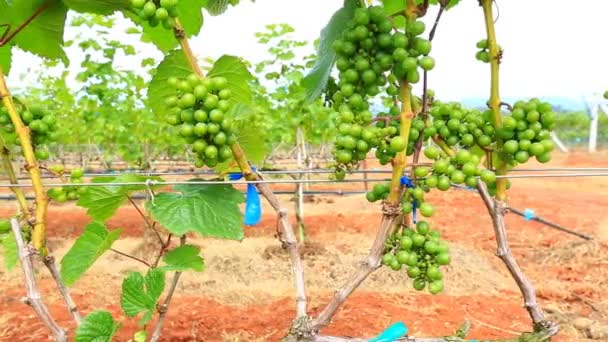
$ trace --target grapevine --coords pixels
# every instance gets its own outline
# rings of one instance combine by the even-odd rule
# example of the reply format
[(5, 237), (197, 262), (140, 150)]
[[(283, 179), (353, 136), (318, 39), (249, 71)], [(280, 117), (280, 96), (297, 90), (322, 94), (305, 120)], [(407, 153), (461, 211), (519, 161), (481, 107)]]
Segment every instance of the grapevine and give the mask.
[[(221, 177), (235, 170), (231, 177), (262, 181), (251, 160), (263, 150), (248, 139), (257, 133), (246, 121), (264, 121), (260, 108), (285, 105), (287, 112), (298, 109), (308, 121), (316, 119), (310, 105), (322, 92), (325, 114), (336, 112), (337, 136), (333, 144), (335, 178), (342, 180), (373, 152), (382, 165), (391, 165), (391, 181), (377, 184), (365, 196), (369, 202), (382, 204), (382, 219), (367, 257), (314, 318), (309, 312), (300, 249), (286, 210), (265, 182), (255, 182), (255, 188), (265, 197), (277, 214), (277, 237), (289, 254), (295, 289), (295, 316), (286, 341), (341, 340), (318, 335), (348, 298), (372, 272), (382, 266), (407, 274), (414, 289), (435, 295), (443, 292), (445, 267), (451, 264), (450, 248), (441, 231), (431, 220), (438, 214), (428, 195), (432, 190), (447, 191), (455, 186), (478, 190), (492, 219), (498, 252), (519, 287), (535, 330), (520, 337), (530, 341), (546, 341), (557, 332), (557, 326), (545, 320), (533, 288), (510, 253), (505, 226), (509, 170), (532, 160), (547, 164), (555, 147), (551, 137), (557, 121), (551, 105), (535, 98), (510, 104), (500, 101), (499, 71), (504, 52), (497, 42), (492, 0), (481, 0), (487, 35), (475, 45), (475, 58), (490, 67), (490, 97), (486, 109), (468, 109), (457, 103), (441, 101), (427, 86), (426, 74), (435, 68), (436, 61), (430, 54), (437, 21), (426, 39), (427, 27), (421, 19), (432, 5), (440, 6), (438, 18), (459, 1), (411, 1), (375, 6), (363, 1), (345, 1), (322, 34), (317, 61), (307, 77), (296, 67), (266, 74), (268, 81), (283, 77), (291, 82), (270, 97), (261, 90), (256, 102), (250, 88), (263, 89), (239, 57), (227, 56), (217, 59), (206, 78), (190, 46), (189, 38), (201, 32), (203, 8), (209, 15), (220, 15), (239, 0), (131, 0), (126, 3), (65, 1), (44, 3), (21, 23), (10, 22), (0, 40), (0, 48), (13, 48), (7, 43), (34, 22), (34, 29), (58, 23), (40, 14), (52, 6), (58, 6), (64, 21), (68, 10), (109, 14), (119, 11), (141, 26), (135, 30), (165, 53), (150, 82), (146, 104), (179, 134), (180, 142), (195, 154), (194, 167), (216, 169)], [(241, 240), (245, 237), (240, 206), (244, 199), (241, 192), (229, 184), (217, 184), (203, 180), (176, 185), (171, 191), (162, 190), (162, 179), (127, 174), (91, 179), (91, 186), (78, 186), (85, 181), (84, 170), (38, 164), (50, 158), (48, 145), (57, 141), (60, 119), (40, 104), (27, 104), (11, 95), (0, 67), (0, 127), (2, 131), (3, 163), (9, 175), (10, 187), (19, 200), (21, 212), (11, 221), (0, 221), (0, 234), (7, 236), (11, 230), (18, 244), (30, 304), (59, 341), (66, 339), (66, 332), (58, 326), (37, 293), (31, 257), (34, 250), (41, 255), (76, 323), (75, 339), (80, 342), (90, 337), (100, 341), (110, 341), (120, 326), (108, 311), (93, 311), (82, 320), (66, 286), (72, 286), (104, 252), (111, 251), (147, 267), (145, 273), (130, 272), (122, 282), (121, 307), (127, 317), (141, 316), (133, 341), (148, 340), (149, 322), (158, 314), (150, 341), (157, 341), (182, 272), (204, 270), (204, 261), (197, 246), (187, 244), (187, 236), (195, 232), (205, 237)], [(92, 219), (62, 260), (59, 272), (46, 246), (45, 224), (47, 197), (61, 203), (74, 199)], [(112, 248), (123, 230), (107, 228), (106, 223), (125, 202), (134, 206), (154, 240), (154, 256), (138, 257)], [(31, 208), (18, 188), (10, 153), (22, 153), (37, 198)], [(41, 168), (71, 184), (45, 190), (41, 179)], [(468, 328), (452, 336), (435, 339), (441, 341), (462, 341)], [(101, 100), (104, 86), (92, 83), (90, 91)], [(61, 58), (61, 53), (45, 51), (29, 50), (49, 58)], [(275, 48), (276, 58), (287, 62), (294, 57)], [(417, 98), (412, 87), (423, 79), (423, 96)], [(141, 207), (132, 197), (138, 191), (148, 198)], [(64, 44), (62, 28), (55, 47), (62, 52)], [(83, 78), (99, 66), (112, 67), (111, 63), (90, 65)], [(301, 119), (291, 118), (289, 126), (303, 126)], [(170, 271), (173, 277), (165, 292), (165, 276)], [(0, 6), (13, 14), (16, 7), (9, 3)], [(269, 37), (280, 36), (290, 30), (282, 25), (283, 33), (270, 32)], [(281, 101), (296, 92), (297, 102)], [(19, 40), (15, 44), (28, 52), (28, 45)], [(419, 164), (420, 152), (429, 160)], [(179, 237), (179, 246), (172, 246), (171, 240)], [(103, 52), (114, 56), (116, 47)], [(290, 46), (284, 39), (279, 44)], [(141, 64), (154, 65), (154, 60)]]

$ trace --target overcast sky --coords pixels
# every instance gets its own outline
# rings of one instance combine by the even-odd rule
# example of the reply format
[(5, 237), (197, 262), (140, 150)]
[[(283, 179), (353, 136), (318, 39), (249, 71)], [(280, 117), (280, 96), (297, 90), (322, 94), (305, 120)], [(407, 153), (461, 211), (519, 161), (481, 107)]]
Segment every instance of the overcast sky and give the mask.
[[(578, 99), (583, 93), (602, 92), (608, 87), (608, 0), (587, 0), (575, 2), (563, 0), (497, 0), (500, 15), (496, 24), (499, 43), (505, 50), (501, 73), (502, 97), (564, 96)], [(265, 24), (286, 22), (295, 28), (294, 38), (312, 41), (319, 37), (319, 32), (331, 16), (341, 5), (344, 0), (258, 0), (253, 4), (247, 0), (241, 0), (242, 4), (229, 10), (225, 15), (217, 17), (206, 16), (204, 26), (199, 36), (192, 39), (193, 49), (198, 56), (216, 58), (224, 54), (239, 55), (253, 61), (264, 59), (265, 49), (258, 45), (253, 34), (264, 29)], [(482, 11), (475, 0), (462, 0), (461, 4), (444, 14), (437, 32), (431, 54), (437, 60), (436, 67), (430, 77), (430, 86), (442, 99), (456, 99), (488, 96), (489, 66), (475, 60), (475, 43), (485, 36)], [(10, 79), (15, 83), (31, 66), (37, 66), (35, 58), (19, 52), (15, 57)], [(162, 57), (153, 47), (137, 44), (139, 50), (147, 56)], [(124, 21), (116, 29), (116, 37), (134, 42), (136, 37), (124, 37)], [(74, 49), (67, 49), (74, 69), (79, 63)], [(428, 27), (435, 16), (434, 10), (427, 17)], [(65, 38), (73, 37), (73, 32), (68, 31)]]

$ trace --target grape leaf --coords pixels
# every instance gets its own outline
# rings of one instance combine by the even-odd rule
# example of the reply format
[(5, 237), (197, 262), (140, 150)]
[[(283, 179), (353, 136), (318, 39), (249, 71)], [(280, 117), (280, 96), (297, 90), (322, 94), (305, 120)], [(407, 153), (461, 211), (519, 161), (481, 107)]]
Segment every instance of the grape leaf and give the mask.
[(75, 342), (111, 342), (114, 335), (120, 327), (120, 323), (115, 322), (111, 314), (106, 311), (94, 311), (84, 317), (81, 323), (77, 328), (75, 332)]
[(230, 185), (200, 185), (181, 185), (174, 188), (181, 193), (159, 193), (154, 200), (146, 202), (146, 208), (158, 222), (175, 235), (182, 235), (192, 231), (197, 232), (204, 236), (237, 240), (242, 240), (244, 237), (242, 224), (243, 220), (242, 214), (239, 209), (239, 204), (244, 202), (244, 195)]
[(62, 2), (58, 1), (34, 0), (14, 0), (11, 2), (0, 1), (0, 11), (6, 13), (12, 27), (17, 27), (25, 21), (43, 6), (46, 6), (39, 15), (30, 22), (14, 39), (15, 45), (26, 51), (45, 57), (53, 59), (61, 59), (65, 64), (69, 63), (67, 57), (62, 47), (64, 27), (68, 9)]
[(76, 205), (87, 208), (87, 214), (96, 221), (105, 221), (113, 216), (117, 209), (128, 200), (127, 194), (121, 192), (119, 187), (106, 187), (97, 186), (93, 187), (90, 187), (81, 195)]
[[(145, 185), (122, 185), (120, 186), (100, 186), (88, 187), (78, 200), (77, 205), (82, 207), (87, 208), (87, 214), (96, 221), (105, 221), (113, 216), (118, 208), (125, 203), (132, 192), (141, 191), (147, 188)], [(163, 180), (159, 177), (145, 176), (128, 174), (118, 176), (98, 177), (91, 179), (92, 183), (133, 183), (144, 182), (149, 179), (161, 182)]]
[(167, 84), (167, 79), (170, 77), (185, 77), (192, 73), (193, 71), (190, 67), (184, 54), (179, 48), (170, 52), (158, 66), (156, 72), (151, 81), (148, 88), (148, 104), (151, 109), (160, 116), (167, 110), (167, 108), (164, 102), (165, 98), (175, 94), (175, 89)]
[(107, 15), (114, 13), (115, 11), (122, 10), (126, 9), (130, 7), (130, 0), (93, 0), (95, 1), (87, 0), (62, 0), (64, 4), (72, 10), (83, 13), (94, 13), (98, 14)]
[(110, 231), (101, 223), (95, 222), (86, 226), (81, 236), (77, 238), (74, 244), (67, 253), (61, 260), (61, 269), (60, 271), (63, 281), (69, 286), (73, 285), (100, 256), (109, 249), (122, 233), (122, 229), (117, 229)]
[(256, 127), (243, 122), (239, 122), (236, 129), (236, 137), (246, 156), (249, 161), (254, 164), (259, 164), (263, 162), (269, 151), (269, 147), (266, 143), (264, 136)]
[(2, 242), (2, 249), (5, 269), (8, 271), (12, 270), (17, 264), (19, 259), (19, 255), (18, 248), (14, 233), (11, 232), (2, 237), (1, 244)]
[(332, 47), (333, 42), (341, 36), (349, 21), (353, 18), (357, 3), (355, 0), (345, 0), (344, 6), (334, 13), (330, 20), (321, 33), (317, 50), (317, 58), (313, 67), (309, 74), (302, 80), (302, 85), (306, 90), (306, 100), (309, 102), (319, 97), (322, 92), (325, 88), (335, 61), (336, 55)]
[[(7, 75), (9, 74), (11, 66), (12, 50), (12, 45), (8, 44), (0, 48), (0, 68), (2, 68), (3, 72)], [(1, 33), (1, 29), (0, 27), (0, 31)]]
[[(177, 46), (178, 42), (174, 35), (173, 30), (166, 29), (161, 25), (154, 27), (150, 26), (147, 20), (142, 20), (135, 12), (128, 10), (123, 11), (125, 16), (137, 24), (143, 26), (142, 41), (154, 43), (161, 51), (169, 51)], [(207, 4), (207, 0), (179, 0), (177, 6), (180, 22), (188, 38), (198, 34), (203, 24), (203, 19), (202, 8)]]
[(150, 269), (144, 278), (139, 272), (132, 272), (123, 280), (121, 298), (121, 307), (127, 316), (134, 317), (143, 311), (144, 315), (139, 325), (143, 325), (151, 318), (156, 306), (158, 300), (164, 289), (165, 283), (164, 271), (157, 269)]
[(401, 0), (382, 0), (383, 5), (385, 13), (390, 16), (404, 11), (406, 7), (406, 2)]
[(183, 245), (168, 252), (163, 258), (163, 260), (167, 265), (160, 268), (165, 271), (184, 271), (190, 269), (199, 272), (204, 271), (204, 259), (199, 255), (200, 249), (199, 247), (191, 245)]
[(222, 55), (214, 64), (208, 75), (210, 77), (225, 77), (228, 81), (228, 87), (231, 91), (232, 97), (230, 98), (237, 103), (241, 103), (246, 105), (251, 103), (252, 93), (251, 94), (250, 83), (254, 78), (240, 58), (228, 55)]

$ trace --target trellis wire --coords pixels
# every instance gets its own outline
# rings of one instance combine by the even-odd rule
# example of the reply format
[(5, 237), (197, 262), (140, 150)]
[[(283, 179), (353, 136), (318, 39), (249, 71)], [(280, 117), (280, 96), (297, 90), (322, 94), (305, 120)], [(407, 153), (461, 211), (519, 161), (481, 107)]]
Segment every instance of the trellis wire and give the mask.
[[(115, 177), (127, 174), (130, 175), (155, 176), (163, 176), (210, 175), (219, 175), (215, 171), (194, 171), (178, 170), (176, 171), (137, 171), (131, 172), (127, 171), (113, 172), (85, 173), (83, 177)], [(608, 168), (580, 167), (572, 168), (522, 168), (509, 170), (509, 172), (601, 172), (605, 171), (608, 172)], [(310, 169), (308, 170), (277, 170), (259, 171), (263, 175), (287, 175), (310, 174), (332, 174), (336, 171), (329, 169)], [(386, 169), (364, 169), (350, 171), (351, 174), (389, 174), (393, 171)], [(52, 178), (56, 178), (59, 176), (47, 174), (42, 177), (46, 179)], [(25, 180), (30, 179), (27, 177), (22, 177), (18, 180)], [(518, 178), (516, 177), (508, 177), (511, 178)]]
[[(213, 185), (230, 184), (235, 185), (258, 184), (306, 184), (329, 183), (353, 183), (376, 182), (386, 182), (392, 180), (387, 178), (379, 179), (360, 178), (360, 179), (333, 180), (329, 179), (319, 179), (315, 180), (311, 179), (272, 180), (266, 180), (248, 181), (244, 180), (238, 181), (219, 180), (199, 181), (158, 181), (150, 179), (146, 181), (138, 182), (111, 182), (89, 183), (54, 183), (44, 184), (45, 187), (69, 187), (74, 186), (78, 187), (85, 186), (133, 186), (144, 185), (148, 186), (169, 185)], [(549, 174), (529, 174), (507, 175), (496, 176), (496, 178), (567, 178), (590, 177), (604, 177), (608, 176), (608, 172), (598, 172), (594, 173), (571, 173)], [(31, 187), (32, 185), (23, 183), (17, 184), (1, 183), (0, 187)]]

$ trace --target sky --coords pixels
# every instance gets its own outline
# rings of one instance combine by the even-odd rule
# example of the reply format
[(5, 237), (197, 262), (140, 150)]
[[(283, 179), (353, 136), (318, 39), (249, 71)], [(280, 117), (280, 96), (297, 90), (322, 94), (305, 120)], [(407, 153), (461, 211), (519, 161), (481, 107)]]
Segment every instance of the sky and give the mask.
[[(608, 27), (605, 23), (608, 18), (608, 0), (587, 0), (575, 2), (563, 0), (498, 0), (494, 11), (499, 14), (496, 23), (498, 41), (505, 51), (501, 68), (501, 96), (505, 98), (520, 97), (561, 97), (580, 98), (584, 94), (601, 93), (608, 88)], [(292, 38), (313, 41), (334, 12), (341, 7), (343, 0), (256, 0), (254, 4), (247, 0), (241, 0), (241, 4), (219, 17), (206, 16), (204, 25), (199, 35), (191, 40), (193, 50), (199, 58), (217, 58), (224, 54), (238, 55), (254, 62), (266, 58), (265, 49), (257, 43), (253, 33), (263, 30), (265, 25), (272, 23), (287, 23), (295, 28)], [(445, 13), (439, 25), (431, 53), (436, 60), (436, 66), (429, 78), (429, 87), (434, 90), (439, 98), (451, 101), (489, 96), (489, 65), (475, 60), (475, 43), (485, 36), (483, 14), (476, 0), (462, 0), (459, 5)], [(17, 53), (9, 81), (23, 85), (29, 78), (21, 79), (21, 75), (29, 73), (28, 68), (37, 65), (36, 58), (25, 53)], [(147, 57), (163, 58), (153, 47), (137, 43), (137, 37), (123, 33), (127, 23), (120, 19), (115, 29), (117, 39), (124, 39), (136, 45), (138, 50)], [(77, 49), (67, 49), (68, 56), (73, 60), (71, 68), (78, 68)], [(436, 14), (434, 8), (425, 19), (429, 28)], [(66, 40), (75, 35), (72, 28), (65, 33)], [(133, 65), (132, 61), (125, 59), (124, 67)]]

